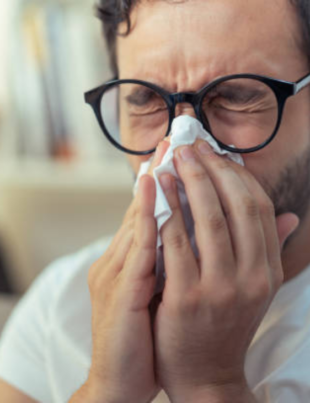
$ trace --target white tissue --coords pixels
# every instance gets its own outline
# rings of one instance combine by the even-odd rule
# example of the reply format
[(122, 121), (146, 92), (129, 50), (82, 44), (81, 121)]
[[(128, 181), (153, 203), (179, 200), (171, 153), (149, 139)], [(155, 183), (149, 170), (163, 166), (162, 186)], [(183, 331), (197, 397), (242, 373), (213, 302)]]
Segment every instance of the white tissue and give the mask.
[[(174, 119), (170, 134), (170, 145), (166, 152), (160, 165), (154, 169), (153, 174), (156, 185), (156, 197), (154, 217), (156, 218), (158, 230), (157, 249), (156, 274), (157, 280), (154, 295), (163, 291), (165, 280), (164, 263), (163, 259), (162, 246), (160, 231), (165, 222), (171, 217), (172, 213), (159, 181), (159, 177), (164, 173), (169, 173), (177, 178), (177, 185), (186, 228), (194, 253), (198, 258), (198, 252), (195, 240), (194, 231), (194, 226), (192, 216), (183, 184), (179, 179), (173, 163), (173, 153), (174, 149), (182, 145), (189, 145), (194, 143), (198, 138), (207, 141), (215, 153), (226, 156), (237, 163), (244, 166), (243, 160), (240, 154), (234, 153), (221, 149), (217, 143), (210, 134), (206, 131), (198, 120), (187, 115), (183, 115)], [(137, 192), (139, 178), (147, 172), (153, 157), (141, 164), (134, 188), (134, 194)]]

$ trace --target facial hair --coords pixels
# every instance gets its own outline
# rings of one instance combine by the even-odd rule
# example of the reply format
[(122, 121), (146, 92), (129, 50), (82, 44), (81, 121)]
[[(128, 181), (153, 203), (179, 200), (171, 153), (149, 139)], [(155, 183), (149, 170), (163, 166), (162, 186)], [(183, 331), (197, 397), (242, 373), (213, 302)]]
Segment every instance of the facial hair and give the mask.
[[(301, 226), (308, 212), (310, 199), (310, 148), (307, 148), (301, 155), (290, 161), (280, 174), (276, 184), (272, 186), (265, 180), (263, 184), (264, 189), (274, 204), (275, 210), (275, 215), (278, 216), (284, 213), (291, 212), (295, 214), (299, 217)], [(291, 239), (289, 236), (284, 245), (283, 250), (287, 247)], [(292, 238), (295, 234), (293, 232)]]

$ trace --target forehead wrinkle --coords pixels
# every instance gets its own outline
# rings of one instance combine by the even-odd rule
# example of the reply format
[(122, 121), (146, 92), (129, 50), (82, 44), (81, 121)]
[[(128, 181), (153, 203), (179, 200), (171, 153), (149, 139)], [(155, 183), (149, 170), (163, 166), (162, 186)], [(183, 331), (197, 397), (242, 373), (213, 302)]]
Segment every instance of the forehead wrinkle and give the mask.
[[(303, 42), (304, 42), (302, 33), (302, 29), (300, 29), (300, 21), (296, 7), (291, 0), (273, 0), (273, 2), (277, 7), (277, 19), (285, 21), (282, 28), (287, 31), (288, 35), (291, 36), (291, 44), (294, 49), (297, 46), (301, 47)], [(193, 6), (198, 7), (195, 5), (201, 3), (201, 0), (137, 0), (136, 4), (134, 8), (131, 13), (131, 22), (133, 22), (132, 27), (137, 23), (137, 15), (136, 10), (140, 7), (151, 5), (156, 5), (156, 3), (162, 3), (173, 6), (175, 11), (183, 5), (189, 6)], [(256, 13), (252, 13), (242, 17), (244, 20), (245, 16), (249, 21), (255, 22)], [(295, 25), (299, 29), (292, 29), (292, 18), (294, 21)], [(251, 24), (248, 24), (250, 32), (252, 29)], [(223, 20), (219, 20), (218, 23), (222, 24)], [(287, 7), (283, 7), (283, 3), (284, 1)], [(261, 11), (261, 7), (260, 5), (257, 11)], [(208, 0), (209, 4), (213, 0)], [(262, 26), (262, 32), (264, 32), (264, 28)], [(199, 25), (196, 29), (199, 29)], [(248, 0), (245, 1), (247, 4)]]
[[(130, 78), (137, 79), (152, 83), (159, 86), (167, 91), (171, 93), (180, 92), (196, 92), (214, 80), (225, 76), (237, 74), (252, 74), (263, 75), (281, 79), (286, 77), (279, 76), (278, 65), (271, 62), (265, 59), (257, 51), (252, 53), (250, 57), (244, 57), (241, 62), (237, 60), (231, 60), (227, 63), (222, 63), (215, 60), (207, 65), (203, 62), (190, 67), (191, 72), (191, 76), (187, 75), (182, 69), (178, 72), (165, 70), (164, 61), (162, 66), (156, 53), (153, 57), (149, 54), (149, 61), (142, 66), (137, 67), (135, 66), (130, 77), (126, 76), (119, 78)], [(159, 67), (151, 69), (147, 67), (156, 65)]]
[[(276, 59), (281, 57), (285, 63), (292, 63), (292, 60), (287, 60), (282, 55), (287, 53), (287, 46), (292, 47), (296, 53), (296, 29), (292, 31), (292, 20), (282, 25), (286, 31), (285, 39), (291, 38), (283, 46), (279, 46), (279, 37), (285, 35), (277, 31), (269, 21), (268, 26), (272, 32), (266, 31), (266, 27), (257, 23), (252, 9), (246, 13), (247, 22), (241, 21), (244, 28), (228, 36), (226, 41), (222, 40), (227, 33), (226, 24), (214, 33), (202, 26), (199, 33), (196, 29), (194, 35), (191, 31), (189, 40), (181, 32), (172, 30), (170, 38), (169, 34), (172, 26), (179, 27), (178, 20), (182, 22), (182, 12), (172, 14), (173, 19), (169, 22), (170, 12), (184, 8), (184, 1), (167, 5), (166, 0), (145, 0), (133, 12), (134, 27), (127, 38), (119, 38), (119, 44), (126, 44), (119, 56), (133, 61), (126, 65), (120, 61), (124, 68), (119, 70), (123, 78), (137, 78), (157, 84), (171, 92), (185, 91), (194, 91), (216, 78), (227, 75), (241, 73), (249, 73), (260, 74), (293, 81), (297, 77), (288, 77), (281, 73), (281, 63)], [(287, 21), (291, 17), (286, 7), (279, 7), (278, 19)], [(190, 32), (190, 21), (195, 22), (195, 15), (187, 12), (185, 29)], [(207, 34), (209, 39), (205, 47), (206, 53), (199, 51), (198, 47), (203, 43), (201, 38)], [(223, 10), (223, 1), (219, 9), (217, 4), (211, 10), (210, 18), (218, 15), (215, 10)], [(230, 36), (235, 36), (233, 49), (229, 44)], [(152, 8), (159, 4), (164, 4), (164, 9)], [(225, 11), (228, 26), (232, 23)], [(283, 4), (282, 0), (274, 0), (278, 5)], [(270, 41), (269, 34), (273, 34), (274, 41)], [(231, 9), (230, 13), (234, 14), (239, 10)], [(217, 47), (223, 43), (223, 52)], [(194, 2), (185, 1), (187, 7)], [(253, 35), (253, 26), (255, 22), (254, 28), (257, 34)], [(268, 50), (264, 45), (268, 39)], [(134, 46), (130, 46), (130, 40), (133, 40)], [(145, 4), (150, 4), (151, 10)], [(169, 41), (164, 36), (165, 31)], [(236, 42), (239, 46), (236, 52)], [(250, 21), (254, 18), (253, 24)]]

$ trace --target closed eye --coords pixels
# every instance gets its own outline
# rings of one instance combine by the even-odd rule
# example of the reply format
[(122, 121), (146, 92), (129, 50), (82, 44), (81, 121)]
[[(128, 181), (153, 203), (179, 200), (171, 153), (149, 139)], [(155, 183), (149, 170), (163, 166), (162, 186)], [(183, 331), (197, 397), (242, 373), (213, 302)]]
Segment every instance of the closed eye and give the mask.
[(246, 88), (239, 88), (228, 86), (230, 87), (223, 87), (216, 89), (208, 94), (209, 102), (219, 101), (233, 104), (238, 105), (245, 105), (258, 102), (269, 96), (270, 92), (257, 89)]
[(140, 87), (135, 89), (132, 93), (126, 96), (125, 98), (128, 104), (138, 106), (143, 106), (149, 103), (157, 97), (160, 97), (155, 92), (150, 89), (149, 90), (146, 86), (145, 88)]

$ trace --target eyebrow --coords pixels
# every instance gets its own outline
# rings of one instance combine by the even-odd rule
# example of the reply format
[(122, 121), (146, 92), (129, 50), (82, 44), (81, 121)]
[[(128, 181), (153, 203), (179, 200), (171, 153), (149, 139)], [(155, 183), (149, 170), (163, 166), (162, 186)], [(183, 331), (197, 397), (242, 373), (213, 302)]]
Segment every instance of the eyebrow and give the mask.
[[(251, 101), (258, 101), (266, 95), (267, 87), (265, 90), (261, 89), (248, 88), (247, 86), (239, 83), (234, 83), (232, 82), (226, 85), (221, 83), (220, 87), (216, 87), (207, 94), (212, 98), (216, 96), (220, 96), (234, 102), (238, 103), (245, 103)], [(125, 99), (129, 105), (141, 106), (146, 105), (160, 95), (155, 92), (151, 89), (147, 87), (139, 87), (134, 89), (131, 94), (127, 95)]]
[(209, 94), (212, 97), (213, 94), (232, 100), (236, 102), (246, 102), (250, 100), (258, 100), (264, 97), (268, 91), (268, 87), (264, 88), (250, 88), (246, 86), (239, 83), (230, 83), (226, 85), (224, 83), (218, 87), (214, 87), (214, 91), (210, 90)]
[(141, 88), (143, 87), (139, 87), (132, 91), (132, 93), (126, 96), (125, 99), (129, 104), (139, 106), (145, 105), (153, 99), (159, 96), (156, 92), (151, 89), (147, 87)]

